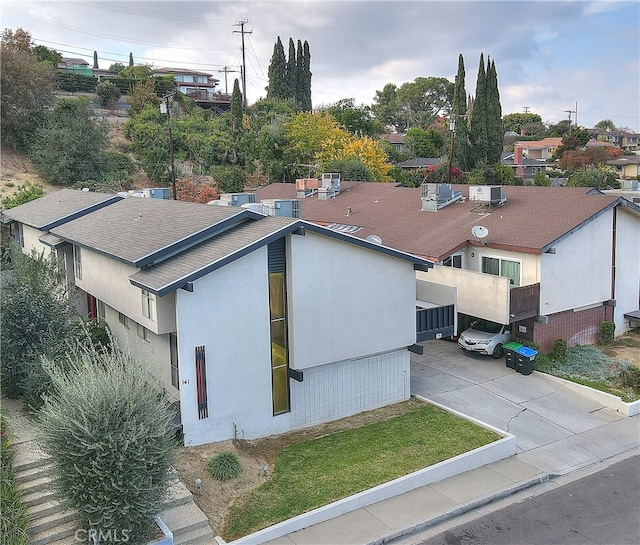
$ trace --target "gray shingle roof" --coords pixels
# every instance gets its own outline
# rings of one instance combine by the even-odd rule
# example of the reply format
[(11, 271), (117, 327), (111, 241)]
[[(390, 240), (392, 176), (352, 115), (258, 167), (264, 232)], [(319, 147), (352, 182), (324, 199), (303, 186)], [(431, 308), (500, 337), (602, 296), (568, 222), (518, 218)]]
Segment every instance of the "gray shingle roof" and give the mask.
[(71, 243), (83, 246), (138, 267), (143, 266), (189, 246), (196, 242), (247, 218), (256, 217), (255, 213), (236, 207), (220, 207), (188, 202), (136, 197), (129, 197), (110, 206), (97, 211), (92, 214), (67, 223), (51, 230), (53, 234)]
[(113, 194), (90, 192), (68, 189), (62, 189), (3, 212), (4, 221), (13, 220), (41, 230), (47, 230), (97, 209), (119, 201), (123, 197)]
[(291, 218), (270, 216), (257, 221), (249, 221), (215, 237), (205, 241), (150, 268), (141, 270), (130, 277), (132, 284), (139, 286), (159, 295), (163, 295), (231, 262), (282, 235), (288, 227), (294, 227), (298, 220)]

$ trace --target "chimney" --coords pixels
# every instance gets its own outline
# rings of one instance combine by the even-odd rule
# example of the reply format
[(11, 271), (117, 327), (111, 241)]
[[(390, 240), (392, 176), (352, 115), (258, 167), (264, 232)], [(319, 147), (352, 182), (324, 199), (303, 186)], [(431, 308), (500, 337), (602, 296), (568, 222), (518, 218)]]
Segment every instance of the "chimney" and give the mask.
[(514, 148), (514, 164), (515, 164), (519, 165), (523, 163), (523, 148), (520, 146), (516, 145)]

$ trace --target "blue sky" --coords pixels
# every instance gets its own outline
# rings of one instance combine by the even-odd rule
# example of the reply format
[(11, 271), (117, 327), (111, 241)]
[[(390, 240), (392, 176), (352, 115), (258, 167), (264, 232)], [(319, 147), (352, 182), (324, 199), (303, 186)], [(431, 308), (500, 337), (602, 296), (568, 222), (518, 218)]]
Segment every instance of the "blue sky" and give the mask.
[[(223, 66), (239, 71), (242, 60), (239, 22), (245, 19), (246, 40), (247, 96), (250, 103), (266, 95), (267, 72), (275, 41), (280, 36), (288, 52), (288, 38), (308, 40), (311, 54), (313, 105), (330, 104), (344, 98), (353, 98), (357, 104), (372, 105), (375, 93), (389, 83), (399, 86), (418, 77), (444, 77), (453, 81), (460, 52), (465, 60), (467, 93), (474, 94), (480, 52), (492, 58), (496, 64), (503, 114), (526, 111), (539, 114), (545, 122), (554, 123), (569, 116), (566, 110), (577, 110), (578, 123), (589, 128), (602, 119), (612, 119), (616, 126), (640, 131), (640, 2), (616, 0), (595, 1), (419, 1), (267, 1), (213, 2), (209, 1), (125, 1), (93, 2), (4, 0), (0, 9), (3, 28), (29, 30), (35, 42), (58, 50), (65, 56), (81, 57), (92, 62), (94, 49), (98, 51), (100, 69), (118, 61), (128, 65), (129, 51), (137, 62), (162, 67), (189, 67), (210, 73), (220, 80), (220, 89), (225, 89)], [(239, 72), (228, 73), (229, 91)]]

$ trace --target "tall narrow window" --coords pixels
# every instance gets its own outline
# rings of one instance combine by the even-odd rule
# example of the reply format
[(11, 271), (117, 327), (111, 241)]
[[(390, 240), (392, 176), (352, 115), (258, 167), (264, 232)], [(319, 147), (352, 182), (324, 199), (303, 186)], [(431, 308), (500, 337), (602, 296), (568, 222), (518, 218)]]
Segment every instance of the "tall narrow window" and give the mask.
[(285, 239), (283, 238), (268, 246), (269, 276), (269, 298), (270, 320), (271, 354), (273, 414), (276, 415), (290, 411), (290, 403), (288, 369), (287, 303), (286, 298), (286, 268)]
[(75, 277), (80, 280), (83, 278), (82, 269), (81, 248), (78, 245), (73, 247), (74, 261), (74, 265)]
[(96, 316), (98, 321), (105, 322), (106, 320), (106, 306), (104, 302), (96, 299), (96, 311), (97, 316)]
[(179, 389), (179, 378), (178, 355), (177, 338), (176, 334), (171, 333), (169, 334), (170, 352), (171, 383), (175, 388)]
[(142, 308), (143, 316), (150, 319), (150, 320), (154, 320), (155, 314), (154, 306), (155, 296), (146, 290), (142, 289)]
[(205, 348), (205, 346), (199, 346), (195, 348), (196, 375), (197, 399), (198, 415), (199, 419), (208, 418), (208, 413), (207, 388), (206, 379)]
[(25, 248), (24, 235), (24, 226), (21, 224), (18, 225), (18, 230), (19, 244), (21, 248)]

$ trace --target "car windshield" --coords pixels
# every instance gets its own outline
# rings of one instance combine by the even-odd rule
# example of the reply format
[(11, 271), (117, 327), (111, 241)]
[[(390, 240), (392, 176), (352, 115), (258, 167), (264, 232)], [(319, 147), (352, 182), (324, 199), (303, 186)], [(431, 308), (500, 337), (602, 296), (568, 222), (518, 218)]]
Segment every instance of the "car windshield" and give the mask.
[(486, 320), (478, 320), (471, 325), (473, 329), (493, 334), (500, 333), (502, 325), (498, 323)]

